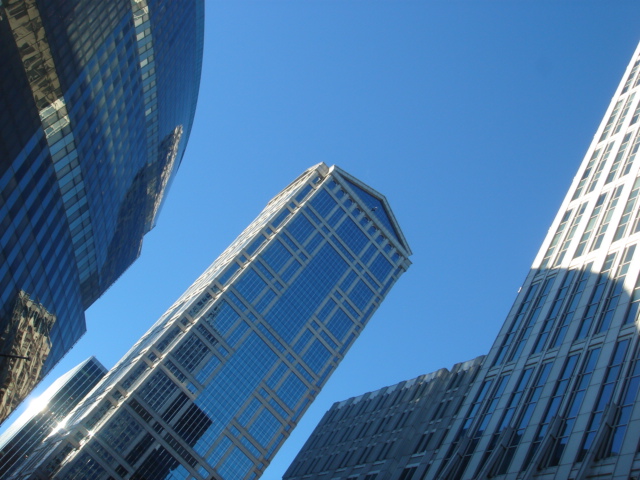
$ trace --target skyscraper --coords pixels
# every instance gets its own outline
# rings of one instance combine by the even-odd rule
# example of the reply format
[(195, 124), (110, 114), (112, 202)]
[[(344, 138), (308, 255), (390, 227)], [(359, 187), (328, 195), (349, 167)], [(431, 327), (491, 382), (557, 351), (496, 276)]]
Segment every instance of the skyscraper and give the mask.
[(85, 332), (84, 312), (124, 271), (139, 256), (143, 235), (153, 227), (167, 190), (182, 159), (194, 115), (199, 86), (203, 39), (203, 1), (119, 0), (100, 2), (89, 0), (4, 0), (0, 5), (0, 192), (0, 353), (26, 357), (30, 360), (0, 357), (0, 369), (4, 376), (0, 385), (1, 421)]
[(47, 478), (214, 479), (234, 480), (258, 478), (399, 277), (409, 266), (410, 250), (385, 198), (338, 167), (321, 164), (311, 167), (269, 202), (264, 210), (172, 306), (107, 375), (100, 385), (65, 419), (66, 426), (23, 465), (13, 478)]
[[(432, 448), (381, 470), (366, 479), (442, 480), (501, 478), (575, 480), (588, 478), (627, 479), (640, 477), (639, 437), (640, 433), (640, 341), (638, 321), (640, 302), (640, 200), (640, 162), (636, 156), (640, 147), (640, 45), (631, 61), (512, 308), (465, 399), (459, 413), (446, 427), (447, 434)], [(334, 465), (316, 473), (292, 467), (286, 478), (333, 479), (360, 478), (358, 469), (337, 471)], [(417, 444), (423, 432), (417, 432), (413, 442)]]
[(32, 405), (0, 436), (0, 476), (5, 478), (16, 464), (28, 457), (31, 453), (54, 429), (80, 401), (106, 374), (107, 370), (95, 357), (91, 357), (57, 379), (52, 384), (44, 393), (34, 400)]

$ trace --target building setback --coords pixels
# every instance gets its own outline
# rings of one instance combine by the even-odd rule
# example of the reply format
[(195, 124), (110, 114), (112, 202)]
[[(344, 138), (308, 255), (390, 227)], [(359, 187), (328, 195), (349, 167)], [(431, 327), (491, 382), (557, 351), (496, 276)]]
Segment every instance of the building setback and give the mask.
[[(601, 478), (625, 480), (640, 477), (639, 439), (640, 435), (640, 350), (638, 318), (640, 303), (640, 161), (636, 158), (640, 144), (640, 45), (635, 53), (512, 308), (466, 397), (458, 415), (449, 422), (446, 435), (435, 450), (426, 450), (419, 458), (396, 458), (397, 463), (385, 463), (377, 474), (365, 474), (366, 469), (342, 469), (333, 463), (321, 472), (298, 467), (305, 456), (304, 449), (286, 474), (285, 479), (445, 480), (500, 478), (554, 480)], [(312, 444), (320, 434), (317, 430), (306, 445)], [(415, 441), (425, 432), (417, 431)], [(376, 438), (369, 444), (379, 446)]]
[(194, 479), (251, 480), (259, 477), (394, 284), (409, 266), (410, 250), (384, 197), (337, 167), (320, 164), (309, 169), (269, 202), (264, 210), (137, 343), (65, 421), (66, 425), (57, 436), (53, 436), (10, 478), (65, 479)]
[(415, 471), (426, 452), (434, 452), (447, 433), (452, 417), (458, 413), (470, 385), (476, 376), (484, 357), (479, 357), (471, 361), (454, 365), (450, 371), (445, 369), (340, 402), (335, 403), (322, 419), (286, 473), (284, 478), (296, 480), (332, 471), (334, 476), (339, 472), (340, 478), (373, 480), (379, 473), (381, 478), (394, 478), (382, 476), (381, 472), (396, 471)]
[(33, 404), (0, 436), (0, 477), (6, 478), (14, 466), (30, 456), (32, 451), (44, 440), (84, 397), (107, 373), (107, 369), (93, 356), (80, 364), (54, 381), (50, 387), (37, 398), (33, 400)]
[(0, 4), (0, 214), (0, 354), (30, 357), (26, 360), (0, 356), (0, 422), (86, 331), (84, 311), (113, 283), (140, 254), (143, 235), (153, 227), (168, 188), (180, 164), (191, 129), (198, 93), (202, 58), (204, 1), (128, 0), (3, 0)]

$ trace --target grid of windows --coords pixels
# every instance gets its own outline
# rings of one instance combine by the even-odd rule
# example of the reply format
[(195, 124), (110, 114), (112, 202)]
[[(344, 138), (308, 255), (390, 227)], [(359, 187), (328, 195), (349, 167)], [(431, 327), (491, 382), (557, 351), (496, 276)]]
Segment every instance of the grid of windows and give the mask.
[[(208, 466), (200, 466), (205, 477), (215, 468), (219, 475), (249, 479), (252, 469), (272, 457), (290, 427), (306, 409), (360, 331), (355, 326), (366, 322), (385, 293), (377, 293), (393, 283), (408, 265), (404, 241), (397, 227), (393, 227), (393, 239), (385, 239), (375, 224), (379, 217), (367, 218), (361, 199), (345, 194), (341, 170), (320, 165), (309, 170), (268, 204), (264, 212), (249, 226), (136, 345), (129, 355), (141, 355), (141, 348), (153, 348), (147, 356), (155, 366), (141, 373), (142, 381), (132, 384), (132, 394), (125, 400), (154, 432), (146, 431), (154, 438), (163, 438), (179, 456), (167, 457), (164, 468), (174, 476), (189, 473), (179, 462), (193, 463), (198, 455), (207, 459)], [(137, 475), (148, 474), (160, 458), (145, 439), (136, 446)], [(116, 379), (129, 374), (124, 360), (120, 372), (102, 386), (103, 391), (112, 390)], [(156, 412), (167, 422), (159, 429), (148, 409)], [(367, 262), (372, 266), (366, 267), (355, 257), (366, 250)], [(103, 414), (108, 425), (117, 414), (107, 411)], [(77, 453), (64, 466), (65, 472), (79, 458)], [(239, 427), (246, 428), (251, 438), (245, 438)], [(169, 357), (155, 362), (159, 354)]]

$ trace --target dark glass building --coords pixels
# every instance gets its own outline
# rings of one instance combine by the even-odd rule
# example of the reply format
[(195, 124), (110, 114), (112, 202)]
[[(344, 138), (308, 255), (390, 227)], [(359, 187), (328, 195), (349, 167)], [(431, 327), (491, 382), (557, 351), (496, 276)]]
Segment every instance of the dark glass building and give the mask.
[(27, 409), (0, 437), (0, 478), (6, 478), (16, 464), (29, 457), (31, 453), (59, 424), (66, 416), (103, 377), (107, 373), (107, 369), (95, 358), (91, 357), (57, 379), (52, 384), (46, 391), (32, 402)]
[(418, 469), (421, 473), (429, 465), (421, 465), (422, 461), (440, 448), (453, 418), (458, 414), (470, 386), (478, 373), (484, 356), (470, 361), (454, 365), (450, 370), (444, 369), (336, 403), (328, 410), (283, 477), (287, 480), (300, 480), (304, 478), (379, 480), (385, 479), (411, 478)]
[[(14, 340), (16, 325), (24, 322), (24, 304), (27, 300), (49, 315), (47, 322), (36, 322), (32, 328), (45, 340), (39, 351), (48, 351), (33, 358), (36, 381), (49, 371), (85, 331), (84, 312), (140, 254), (143, 235), (153, 227), (168, 188), (180, 164), (191, 129), (198, 94), (203, 44), (203, 0), (168, 1), (164, 0), (3, 0), (0, 4), (0, 224), (0, 353), (28, 356), (23, 346)], [(5, 397), (15, 391), (16, 374), (0, 383), (0, 395)], [(22, 360), (0, 358), (0, 370), (12, 372)], [(9, 402), (14, 406), (22, 399), (18, 395)]]
[(310, 168), (269, 202), (263, 211), (130, 350), (66, 419), (65, 428), (51, 438), (13, 473), (12, 479), (99, 479), (252, 480), (259, 477), (400, 276), (410, 266), (408, 246), (384, 196), (338, 168), (320, 164)]

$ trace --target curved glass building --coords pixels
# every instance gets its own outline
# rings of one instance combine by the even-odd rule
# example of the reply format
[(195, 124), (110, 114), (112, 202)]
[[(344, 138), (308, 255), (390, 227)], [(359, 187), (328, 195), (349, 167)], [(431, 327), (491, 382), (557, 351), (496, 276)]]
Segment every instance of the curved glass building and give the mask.
[(85, 331), (84, 312), (139, 256), (143, 237), (154, 225), (166, 193), (181, 162), (194, 117), (201, 71), (204, 19), (204, 0), (111, 0), (103, 3), (92, 0), (1, 0), (0, 7), (0, 185), (0, 354), (29, 357), (29, 360), (0, 356), (0, 420), (8, 413), (46, 372), (64, 355)]

